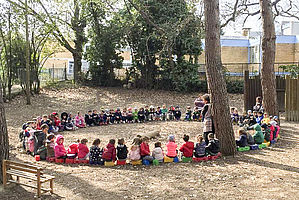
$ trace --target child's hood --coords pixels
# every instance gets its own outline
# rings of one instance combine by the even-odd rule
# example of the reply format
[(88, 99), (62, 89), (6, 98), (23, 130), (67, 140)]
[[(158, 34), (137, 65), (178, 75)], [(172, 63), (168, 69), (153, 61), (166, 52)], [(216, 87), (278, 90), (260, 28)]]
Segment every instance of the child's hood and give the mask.
[(257, 125), (254, 125), (254, 130), (257, 131), (261, 131), (261, 126), (259, 124), (255, 124)]
[[(61, 135), (57, 135), (56, 140), (56, 144), (60, 144), (58, 143), (60, 139), (64, 139), (65, 138)], [(63, 144), (63, 143), (62, 142), (62, 144)]]

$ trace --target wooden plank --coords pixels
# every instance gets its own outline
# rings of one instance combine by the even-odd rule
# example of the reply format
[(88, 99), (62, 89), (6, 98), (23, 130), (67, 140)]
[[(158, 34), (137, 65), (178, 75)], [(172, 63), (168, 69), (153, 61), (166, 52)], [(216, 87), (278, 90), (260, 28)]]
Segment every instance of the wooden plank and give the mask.
[(7, 178), (6, 169), (7, 171), (6, 166), (6, 162), (8, 161), (4, 160), (3, 159), (2, 166), (2, 170), (3, 184), (4, 188), (5, 187), (7, 183)]
[(54, 192), (54, 179), (51, 179), (50, 182), (50, 188), (51, 190), (50, 191), (52, 195)]
[(7, 168), (8, 168), (21, 171), (34, 174), (37, 174), (37, 170), (28, 169), (17, 166), (12, 165), (8, 165)]
[(12, 165), (24, 167), (37, 170), (38, 169), (42, 169), (42, 168), (35, 165), (24, 163), (17, 162), (9, 160), (7, 160), (7, 164)]
[[(14, 180), (10, 180), (7, 182), (14, 183), (20, 185), (21, 185), (32, 188), (37, 189), (37, 187), (35, 186), (24, 183), (18, 183), (18, 182)], [(42, 191), (50, 192), (52, 190), (49, 188), (41, 188)]]
[(41, 177), (40, 170), (39, 168), (37, 171), (37, 195), (39, 199), (41, 195), (41, 179), (40, 175)]

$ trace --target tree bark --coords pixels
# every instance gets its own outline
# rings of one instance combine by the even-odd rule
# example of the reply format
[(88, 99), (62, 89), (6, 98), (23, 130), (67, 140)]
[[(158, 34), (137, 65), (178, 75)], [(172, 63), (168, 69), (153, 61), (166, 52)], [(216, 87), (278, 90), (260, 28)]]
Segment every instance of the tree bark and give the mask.
[(223, 76), (221, 56), (220, 35), (219, 3), (219, 0), (204, 0), (205, 18), (205, 26), (206, 30), (205, 45), (205, 51), (206, 69), (208, 85), (211, 96), (212, 109), (213, 119), (215, 127), (215, 131), (216, 135), (220, 142), (220, 147), (222, 154), (227, 155), (235, 155), (236, 149), (234, 134), (231, 121), (228, 98), (226, 84)]
[(26, 68), (26, 101), (27, 105), (29, 105), (31, 104), (30, 95), (31, 94), (30, 91), (30, 52), (29, 35), (28, 18), (28, 4), (27, 0), (25, 0), (25, 4), (26, 8), (25, 13), (25, 17), (26, 35)]
[(6, 122), (4, 104), (2, 90), (2, 82), (0, 77), (0, 182), (1, 184), (3, 180), (2, 173), (2, 160), (8, 159), (9, 157), (9, 142), (8, 137), (7, 126)]
[(262, 56), (261, 76), (261, 80), (263, 99), (263, 104), (265, 111), (269, 113), (270, 115), (274, 115), (278, 116), (279, 112), (278, 111), (277, 95), (276, 88), (276, 84), (274, 66), (275, 61), (276, 41), (276, 37), (275, 30), (274, 21), (271, 3), (271, 0), (260, 0), (260, 9), (262, 21), (263, 28), (262, 49)]

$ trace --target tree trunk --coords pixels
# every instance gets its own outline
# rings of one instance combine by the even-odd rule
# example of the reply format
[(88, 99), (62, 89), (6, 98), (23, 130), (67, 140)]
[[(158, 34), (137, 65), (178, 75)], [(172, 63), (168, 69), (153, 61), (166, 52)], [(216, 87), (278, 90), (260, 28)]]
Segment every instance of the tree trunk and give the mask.
[(30, 52), (29, 35), (28, 18), (28, 4), (27, 0), (25, 0), (25, 6), (26, 10), (25, 13), (25, 17), (26, 35), (26, 101), (27, 105), (29, 105), (31, 104), (30, 95)]
[(235, 141), (234, 134), (231, 121), (228, 98), (226, 84), (223, 75), (221, 58), (220, 35), (219, 5), (219, 0), (204, 0), (205, 18), (205, 26), (206, 30), (205, 45), (205, 53), (207, 78), (209, 90), (211, 97), (213, 119), (215, 127), (215, 131), (216, 135), (220, 142), (221, 152), (225, 155), (235, 155), (236, 146)]
[(7, 128), (5, 114), (4, 104), (3, 100), (2, 87), (2, 82), (0, 77), (0, 182), (1, 184), (3, 180), (2, 173), (2, 160), (10, 158), (9, 157), (9, 144)]
[(77, 52), (77, 51), (72, 54), (73, 55), (74, 63), (74, 79), (75, 83), (80, 82), (80, 75), (82, 63), (82, 54)]
[(276, 39), (274, 21), (272, 10), (271, 0), (260, 0), (260, 9), (262, 20), (263, 27), (262, 50), (262, 57), (261, 76), (261, 80), (263, 99), (263, 104), (265, 111), (269, 113), (269, 115), (274, 115), (278, 116), (279, 112), (278, 111), (277, 95), (276, 88), (276, 84), (274, 67), (275, 59), (276, 43)]

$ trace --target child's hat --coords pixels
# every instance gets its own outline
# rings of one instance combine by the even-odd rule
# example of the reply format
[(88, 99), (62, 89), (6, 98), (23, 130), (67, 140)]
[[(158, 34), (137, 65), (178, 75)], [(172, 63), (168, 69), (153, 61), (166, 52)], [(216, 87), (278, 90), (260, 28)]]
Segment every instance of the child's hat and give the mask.
[(117, 111), (120, 111), (120, 108), (117, 108)]
[(273, 119), (274, 120), (278, 120), (278, 116), (274, 116)]
[(174, 141), (175, 140), (175, 136), (173, 135), (169, 135), (168, 138), (169, 141)]

